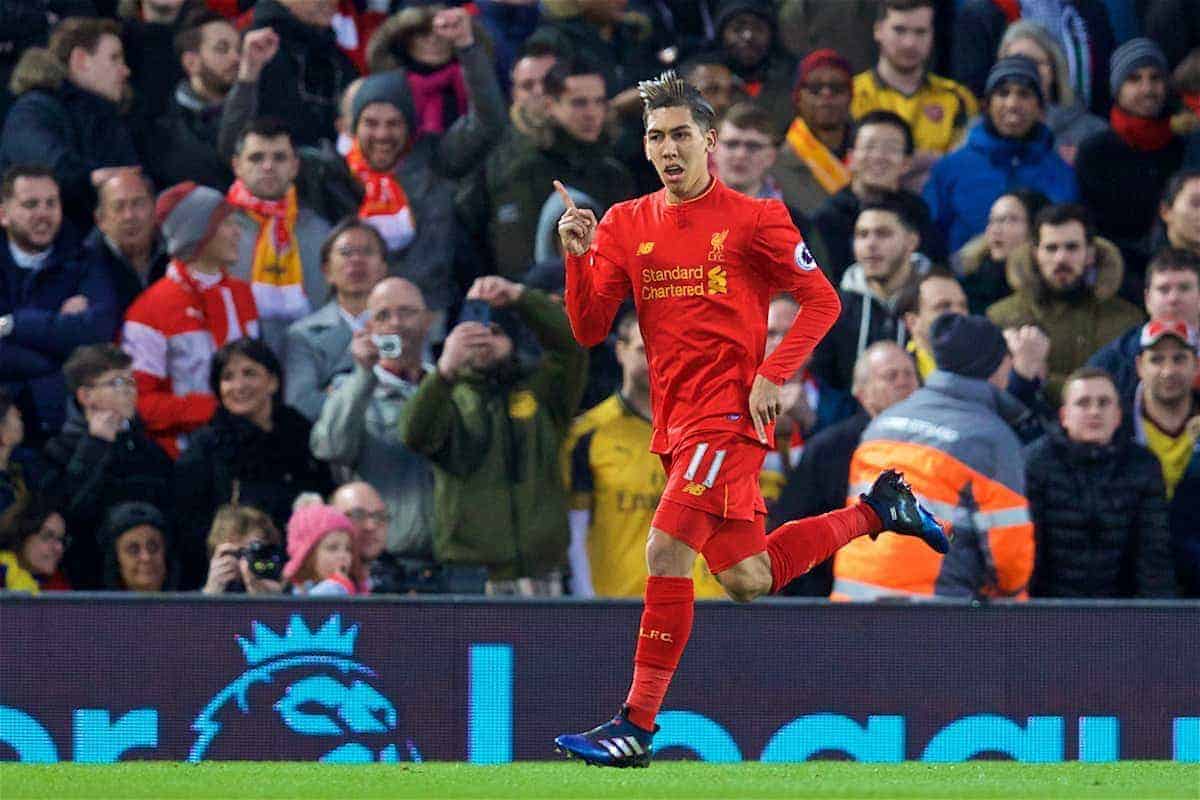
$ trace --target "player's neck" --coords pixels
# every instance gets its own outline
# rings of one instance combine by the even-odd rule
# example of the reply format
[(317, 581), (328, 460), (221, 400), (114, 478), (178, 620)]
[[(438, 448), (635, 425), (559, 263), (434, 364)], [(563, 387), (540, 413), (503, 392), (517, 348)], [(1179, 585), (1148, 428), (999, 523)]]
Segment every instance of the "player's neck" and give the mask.
[(706, 170), (700, 178), (685, 187), (681, 187), (678, 193), (668, 188), (666, 195), (668, 204), (678, 204), (690, 201), (704, 194), (709, 188), (713, 180), (712, 176)]

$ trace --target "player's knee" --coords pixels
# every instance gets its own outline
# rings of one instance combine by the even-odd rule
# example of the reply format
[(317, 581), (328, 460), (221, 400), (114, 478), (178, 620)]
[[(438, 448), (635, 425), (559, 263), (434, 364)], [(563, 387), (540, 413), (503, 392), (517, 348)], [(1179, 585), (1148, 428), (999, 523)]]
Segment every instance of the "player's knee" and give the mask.
[(743, 570), (735, 571), (731, 570), (720, 574), (717, 577), (729, 598), (736, 602), (747, 603), (770, 592), (770, 579), (768, 575), (765, 581), (763, 577), (755, 571)]
[(649, 575), (661, 577), (685, 577), (690, 576), (696, 553), (685, 545), (665, 534), (658, 534), (654, 531), (647, 543), (646, 556)]

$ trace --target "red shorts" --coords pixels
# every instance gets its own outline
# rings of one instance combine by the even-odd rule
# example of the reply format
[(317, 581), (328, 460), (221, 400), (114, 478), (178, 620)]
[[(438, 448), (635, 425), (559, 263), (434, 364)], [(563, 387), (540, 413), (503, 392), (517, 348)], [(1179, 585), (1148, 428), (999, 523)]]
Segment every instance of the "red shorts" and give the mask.
[(748, 557), (765, 549), (765, 506), (759, 486), (759, 478), (767, 449), (759, 443), (729, 431), (713, 431), (694, 434), (686, 438), (670, 453), (661, 456), (667, 475), (666, 485), (652, 524), (703, 554), (711, 571), (717, 573)]

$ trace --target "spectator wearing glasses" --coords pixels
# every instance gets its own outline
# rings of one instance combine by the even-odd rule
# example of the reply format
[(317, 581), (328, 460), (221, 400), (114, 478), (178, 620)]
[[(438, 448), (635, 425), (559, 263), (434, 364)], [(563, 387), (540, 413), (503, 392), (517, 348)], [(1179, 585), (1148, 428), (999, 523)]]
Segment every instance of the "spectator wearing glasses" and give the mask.
[(171, 460), (146, 432), (137, 413), (138, 391), (129, 355), (113, 344), (98, 344), (78, 348), (63, 366), (70, 395), (67, 420), (60, 433), (49, 441), (43, 451), (47, 469), (39, 483), (43, 493), (52, 498), (76, 536), (66, 555), (65, 568), (77, 588), (99, 588), (101, 584), (101, 554), (94, 537), (108, 511), (120, 503), (137, 500), (150, 502), (162, 510), (172, 507)]
[(170, 530), (166, 517), (153, 505), (143, 502), (127, 502), (110, 509), (97, 535), (103, 554), (104, 589), (137, 592), (155, 592), (170, 591), (178, 588), (178, 564), (173, 557)]
[(852, 72), (849, 62), (835, 50), (821, 49), (810, 53), (800, 64), (792, 97), (796, 115), (788, 129), (772, 174), (779, 184), (785, 203), (809, 214), (825, 200), (848, 186), (851, 180), (851, 173), (845, 162), (852, 142), (852, 123), (850, 112), (852, 93)]
[(434, 526), (432, 465), (404, 443), (403, 413), (424, 377), (437, 369), (423, 359), (432, 318), (416, 285), (401, 278), (386, 278), (375, 286), (367, 300), (367, 324), (353, 335), (349, 348), (355, 365), (353, 371), (330, 392), (311, 434), (310, 445), (315, 457), (330, 462), (338, 471), (369, 483), (383, 496), (390, 519), (386, 535), (386, 550), (397, 558), (425, 560), (431, 559)]
[(415, 573), (431, 582), (438, 571), (436, 565), (432, 560), (399, 559), (387, 551), (387, 540), (392, 516), (379, 492), (369, 483), (357, 480), (342, 485), (332, 494), (329, 504), (348, 517), (355, 526), (358, 552), (366, 578), (366, 586), (372, 594), (406, 594), (411, 585), (410, 576)]
[(71, 546), (63, 516), (50, 505), (34, 495), (27, 500), (12, 506), (0, 516), (0, 591), (19, 591), (36, 594), (42, 591), (64, 591), (72, 588), (60, 567), (64, 551)]

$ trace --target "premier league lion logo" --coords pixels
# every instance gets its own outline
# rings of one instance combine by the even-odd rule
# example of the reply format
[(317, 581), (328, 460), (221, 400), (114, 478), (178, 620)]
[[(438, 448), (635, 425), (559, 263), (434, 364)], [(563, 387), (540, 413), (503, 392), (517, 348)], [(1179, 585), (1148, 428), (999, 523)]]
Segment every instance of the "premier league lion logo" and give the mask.
[(342, 630), (340, 615), (331, 615), (320, 628), (310, 630), (298, 613), (292, 616), (282, 636), (259, 622), (253, 622), (251, 638), (237, 637), (249, 668), (214, 697), (191, 724), (197, 736), (189, 755), (189, 761), (233, 759), (244, 760), (313, 760), (336, 763), (421, 761), (420, 753), (411, 741), (400, 742), (398, 732), (399, 716), (394, 705), (372, 685), (376, 672), (352, 659), (359, 626)]

